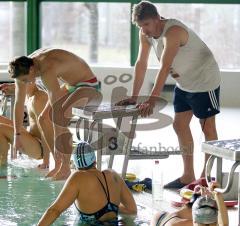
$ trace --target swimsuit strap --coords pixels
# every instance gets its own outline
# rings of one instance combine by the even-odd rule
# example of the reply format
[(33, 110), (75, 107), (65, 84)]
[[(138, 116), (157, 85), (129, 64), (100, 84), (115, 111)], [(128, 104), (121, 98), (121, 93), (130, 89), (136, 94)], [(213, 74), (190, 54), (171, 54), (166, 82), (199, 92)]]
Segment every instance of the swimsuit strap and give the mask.
[(103, 184), (100, 179), (96, 176), (99, 182), (102, 187), (108, 201), (109, 203), (109, 193), (107, 184), (105, 176), (105, 175), (103, 172), (105, 183), (106, 183), (107, 191), (106, 190)]
[[(165, 226), (167, 222), (168, 223), (171, 219), (179, 217), (175, 214), (172, 215), (171, 213), (170, 216), (166, 217), (169, 219), (166, 219), (162, 220), (165, 222), (161, 225), (164, 226)], [(165, 220), (166, 221), (164, 221), (164, 220)]]
[(106, 176), (104, 172), (102, 172), (102, 173), (104, 177), (105, 182), (106, 184), (108, 197), (107, 195), (108, 198), (109, 203), (110, 201), (110, 197), (109, 190), (107, 182)]

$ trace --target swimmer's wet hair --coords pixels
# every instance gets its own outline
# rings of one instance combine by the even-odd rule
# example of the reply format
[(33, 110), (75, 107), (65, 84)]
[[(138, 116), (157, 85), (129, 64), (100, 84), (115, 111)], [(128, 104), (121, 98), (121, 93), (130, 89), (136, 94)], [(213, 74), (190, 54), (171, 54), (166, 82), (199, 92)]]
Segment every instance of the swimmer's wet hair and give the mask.
[(8, 71), (12, 79), (13, 78), (17, 78), (22, 75), (27, 75), (29, 72), (31, 66), (33, 66), (33, 59), (26, 56), (21, 56), (16, 58), (9, 63)]
[(142, 1), (139, 3), (134, 5), (132, 11), (132, 23), (135, 24), (138, 22), (146, 19), (159, 17), (159, 14), (155, 5), (148, 1)]

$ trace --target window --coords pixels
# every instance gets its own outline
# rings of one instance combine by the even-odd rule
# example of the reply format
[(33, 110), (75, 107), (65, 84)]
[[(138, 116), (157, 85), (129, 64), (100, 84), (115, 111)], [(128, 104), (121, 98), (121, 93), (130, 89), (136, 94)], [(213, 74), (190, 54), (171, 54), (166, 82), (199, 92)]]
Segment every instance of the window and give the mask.
[(130, 4), (126, 3), (75, 3), (77, 2), (65, 3), (45, 2), (41, 4), (41, 47), (53, 47), (66, 49), (73, 52), (83, 58), (89, 63), (94, 64), (123, 66), (124, 65), (130, 65)]
[[(194, 30), (202, 39), (208, 46), (212, 51), (221, 69), (240, 69), (240, 19), (240, 5), (214, 4), (156, 4), (158, 8), (160, 15), (166, 18), (175, 18), (180, 20)], [(151, 56), (150, 65), (155, 66), (159, 64), (153, 51), (151, 51)]]
[(6, 63), (10, 61), (14, 56), (25, 55), (26, 53), (26, 25), (25, 27), (26, 21), (25, 19), (26, 15), (26, 4), (22, 2), (0, 2), (0, 38), (0, 44), (1, 48), (0, 61), (2, 63)]

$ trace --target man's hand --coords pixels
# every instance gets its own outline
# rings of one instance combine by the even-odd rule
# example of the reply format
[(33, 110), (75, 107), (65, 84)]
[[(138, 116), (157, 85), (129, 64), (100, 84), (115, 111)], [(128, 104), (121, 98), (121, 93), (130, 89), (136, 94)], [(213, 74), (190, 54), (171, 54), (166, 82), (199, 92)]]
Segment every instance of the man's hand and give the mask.
[(22, 150), (23, 146), (21, 140), (21, 135), (14, 135), (13, 152), (14, 150), (13, 157), (13, 158), (17, 158), (17, 152), (18, 150)]
[(153, 114), (153, 110), (155, 106), (156, 102), (156, 100), (160, 97), (150, 96), (148, 100), (144, 102), (137, 105), (138, 109), (139, 108), (141, 116), (144, 117), (146, 117), (152, 114)]
[(15, 87), (14, 83), (4, 83), (0, 85), (0, 90), (6, 95), (13, 95), (15, 92)]
[(120, 101), (114, 104), (117, 106), (121, 106), (132, 105), (136, 104), (137, 97), (131, 97)]

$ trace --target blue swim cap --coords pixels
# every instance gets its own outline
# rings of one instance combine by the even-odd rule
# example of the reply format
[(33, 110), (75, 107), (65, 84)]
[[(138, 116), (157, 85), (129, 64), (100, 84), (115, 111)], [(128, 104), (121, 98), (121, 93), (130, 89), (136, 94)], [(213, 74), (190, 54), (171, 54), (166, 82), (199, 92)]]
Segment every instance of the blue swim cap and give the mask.
[(95, 153), (90, 144), (84, 141), (80, 141), (74, 149), (72, 156), (72, 158), (76, 167), (79, 169), (84, 168), (86, 168), (90, 166), (95, 162), (96, 162), (96, 158)]

